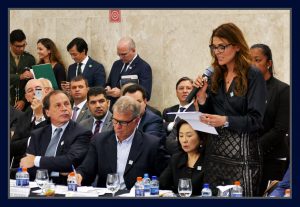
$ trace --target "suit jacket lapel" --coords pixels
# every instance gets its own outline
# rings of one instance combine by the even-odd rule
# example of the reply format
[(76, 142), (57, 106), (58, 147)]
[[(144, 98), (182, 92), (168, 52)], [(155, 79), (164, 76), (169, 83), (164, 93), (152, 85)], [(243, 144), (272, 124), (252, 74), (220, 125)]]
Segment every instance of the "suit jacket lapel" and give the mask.
[(133, 139), (131, 148), (129, 154), (127, 162), (125, 169), (124, 176), (125, 176), (128, 172), (135, 164), (139, 156), (142, 152), (142, 148), (143, 140), (140, 133), (137, 128)]
[(87, 104), (85, 103), (80, 112), (76, 120), (77, 123), (79, 123), (83, 118), (86, 114), (88, 109)]
[(74, 123), (70, 120), (62, 135), (61, 136), (60, 140), (57, 147), (56, 156), (61, 154), (60, 151), (61, 153), (63, 149), (66, 141), (69, 137), (70, 140), (71, 137), (69, 135), (71, 131), (72, 134), (72, 130)]
[(89, 57), (87, 62), (85, 66), (83, 71), (83, 75), (87, 75), (88, 72), (89, 74), (89, 68), (92, 68), (93, 66), (92, 62), (93, 64), (93, 62), (91, 58)]
[(129, 70), (127, 70), (125, 75), (134, 74), (136, 74), (135, 67), (136, 69), (136, 64), (138, 63), (140, 58), (138, 54), (137, 57), (133, 60), (128, 69)]
[(117, 170), (117, 143), (115, 135), (115, 133), (112, 133), (111, 136), (107, 137), (108, 141), (107, 139), (106, 146), (105, 145), (104, 150), (107, 151), (103, 154), (108, 155), (106, 158), (107, 158), (108, 165), (110, 166), (112, 172), (116, 172)]
[(112, 115), (110, 111), (109, 110), (106, 118), (103, 124), (103, 126), (101, 130), (101, 132), (108, 131), (106, 130), (110, 129), (111, 124), (112, 126), (112, 120), (111, 122), (112, 116)]
[(44, 156), (46, 151), (51, 139), (52, 135), (52, 128), (51, 124), (49, 125), (45, 128), (44, 132), (40, 138), (40, 143), (41, 141), (40, 147), (41, 145), (40, 152), (41, 150), (41, 155)]

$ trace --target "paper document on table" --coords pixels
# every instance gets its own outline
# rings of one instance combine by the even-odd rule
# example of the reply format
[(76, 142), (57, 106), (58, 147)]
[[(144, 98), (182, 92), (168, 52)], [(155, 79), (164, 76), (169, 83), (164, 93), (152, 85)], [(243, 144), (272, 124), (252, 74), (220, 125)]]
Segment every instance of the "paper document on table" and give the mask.
[(185, 120), (191, 125), (194, 130), (200, 131), (212, 134), (218, 134), (215, 128), (200, 121), (200, 116), (203, 114), (200, 112), (171, 112), (166, 114), (175, 114), (180, 118)]

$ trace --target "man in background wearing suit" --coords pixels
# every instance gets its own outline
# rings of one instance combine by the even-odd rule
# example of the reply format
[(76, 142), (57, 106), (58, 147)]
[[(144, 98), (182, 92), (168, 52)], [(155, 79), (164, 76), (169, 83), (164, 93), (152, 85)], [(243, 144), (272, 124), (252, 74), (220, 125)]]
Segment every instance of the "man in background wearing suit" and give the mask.
[[(32, 79), (27, 82), (25, 88), (25, 96), (30, 105), (26, 110), (19, 118), (16, 124), (15, 130), (10, 143), (10, 153), (12, 164), (12, 168), (18, 168), (20, 160), (23, 156), (25, 156), (28, 140), (30, 136), (31, 131), (38, 128), (46, 125), (47, 123), (43, 113), (43, 107), (42, 100), (49, 92), (53, 90), (52, 85), (49, 85), (49, 89), (46, 89), (40, 79)], [(35, 95), (37, 89), (42, 89), (42, 95), (41, 100)]]
[(120, 86), (120, 82), (121, 78), (130, 75), (137, 75), (138, 80), (139, 84), (145, 88), (146, 92), (146, 97), (149, 102), (151, 97), (152, 85), (152, 70), (149, 64), (145, 61), (137, 54), (136, 49), (135, 43), (132, 38), (128, 37), (124, 37), (119, 40), (117, 47), (117, 53), (120, 59), (114, 62), (111, 69), (106, 85), (107, 93), (110, 98), (111, 102), (111, 108), (117, 99), (117, 98), (121, 96)]
[(180, 119), (173, 114), (168, 114), (166, 113), (173, 112), (185, 112), (196, 111), (196, 110), (194, 106), (194, 101), (189, 102), (188, 104), (185, 100), (186, 98), (192, 90), (193, 88), (193, 80), (187, 77), (182, 77), (177, 81), (176, 86), (176, 95), (180, 103), (170, 107), (163, 110), (164, 128), (168, 135), (166, 141), (166, 148), (169, 154), (173, 154), (177, 152), (178, 150), (178, 141), (176, 136), (177, 132), (176, 128), (176, 124)]
[(78, 123), (83, 120), (87, 119), (87, 118), (91, 117), (91, 115), (86, 103), (87, 101), (87, 94), (89, 89), (87, 80), (83, 78), (84, 77), (80, 75), (73, 78), (70, 83), (71, 92), (71, 96), (74, 102), (73, 106), (72, 119), (72, 120), (77, 122)]
[(123, 94), (125, 96), (129, 96), (133, 98), (141, 104), (141, 113), (140, 117), (141, 117), (140, 121), (138, 125), (138, 129), (139, 129), (145, 133), (148, 133), (156, 136), (160, 138), (163, 145), (164, 143), (165, 145), (166, 134), (163, 128), (163, 122), (162, 118), (155, 114), (149, 109), (145, 106), (147, 106), (146, 93), (143, 87), (139, 85), (135, 84), (129, 86), (124, 89)]
[(30, 78), (33, 78), (33, 74), (28, 70), (24, 68), (30, 68), (36, 64), (35, 58), (29, 53), (25, 51), (26, 44), (26, 37), (23, 31), (19, 29), (15, 29), (10, 34), (10, 105), (14, 106), (16, 109), (25, 111), (26, 100), (24, 96), (25, 92), (24, 89), (27, 82)]
[(164, 148), (160, 145), (160, 140), (156, 137), (149, 134), (146, 134), (137, 129), (140, 117), (140, 104), (131, 97), (124, 96), (119, 98), (113, 107), (113, 119), (112, 119), (114, 131), (109, 131), (97, 134), (95, 138), (91, 142), (88, 153), (83, 162), (77, 169), (77, 180), (78, 184), (89, 185), (94, 179), (97, 173), (98, 176), (97, 187), (106, 187), (106, 178), (108, 173), (118, 173), (120, 180), (120, 189), (131, 189), (134, 185), (138, 176), (142, 176), (146, 173), (158, 176), (166, 166), (168, 161), (168, 157), (165, 154)]
[(80, 122), (80, 126), (81, 125), (88, 129), (92, 131), (94, 135), (98, 133), (106, 131), (113, 130), (112, 120), (112, 114), (109, 110), (109, 101), (106, 94), (105, 89), (102, 87), (91, 87), (88, 92), (87, 95), (87, 105), (92, 116), (93, 117), (91, 117)]
[[(84, 39), (78, 37), (74, 39), (67, 45), (67, 49), (72, 59), (76, 62), (72, 64), (71, 64), (68, 69), (67, 81), (73, 80), (72, 79), (76, 76), (81, 75), (88, 81), (88, 85), (91, 87), (96, 86), (105, 86), (106, 76), (106, 74), (104, 68), (102, 64), (94, 60), (90, 57), (87, 55), (88, 51), (88, 46)], [(66, 90), (67, 85), (63, 84), (61, 85), (64, 91), (65, 90)]]
[(20, 167), (27, 167), (32, 181), (35, 177), (35, 173), (36, 169), (47, 169), (53, 182), (59, 184), (67, 184), (67, 177), (62, 175), (63, 173), (72, 171), (72, 165), (76, 166), (80, 165), (87, 152), (90, 138), (92, 134), (90, 131), (85, 129), (75, 122), (71, 121), (71, 104), (67, 94), (61, 91), (57, 90), (49, 93), (43, 100), (43, 104), (46, 116), (50, 119), (51, 124), (49, 124), (36, 130), (32, 131), (29, 145), (27, 149), (27, 153), (26, 157), (22, 158), (20, 163)]

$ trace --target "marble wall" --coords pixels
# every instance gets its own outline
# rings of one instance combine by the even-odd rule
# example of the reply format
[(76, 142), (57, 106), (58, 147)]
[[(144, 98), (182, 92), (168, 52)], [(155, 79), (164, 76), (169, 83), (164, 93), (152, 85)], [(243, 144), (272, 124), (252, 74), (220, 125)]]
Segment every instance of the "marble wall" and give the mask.
[(79, 36), (85, 39), (89, 46), (88, 55), (102, 63), (108, 76), (112, 64), (118, 57), (116, 53), (116, 45), (121, 36), (130, 36), (135, 40), (138, 53), (151, 65), (153, 72), (153, 82), (152, 97), (150, 101), (151, 105), (161, 110), (178, 102), (175, 93), (175, 84), (180, 77), (188, 76), (193, 79), (204, 71), (211, 61), (208, 45), (212, 30), (221, 24), (228, 22), (233, 22), (242, 30), (249, 45), (260, 43), (268, 44), (272, 48), (275, 68), (275, 76), (286, 83), (290, 83), (290, 49), (291, 39), (290, 35), (291, 27), (291, 10), (189, 10), (121, 10), (121, 23), (113, 23), (109, 22), (109, 10), (24, 10), (11, 9), (10, 14), (10, 31), (21, 28), (27, 36), (28, 45), (26, 49), (37, 58), (36, 43), (39, 38), (46, 37), (51, 38), (57, 45), (67, 66), (73, 62), (66, 49), (66, 45), (74, 38)]

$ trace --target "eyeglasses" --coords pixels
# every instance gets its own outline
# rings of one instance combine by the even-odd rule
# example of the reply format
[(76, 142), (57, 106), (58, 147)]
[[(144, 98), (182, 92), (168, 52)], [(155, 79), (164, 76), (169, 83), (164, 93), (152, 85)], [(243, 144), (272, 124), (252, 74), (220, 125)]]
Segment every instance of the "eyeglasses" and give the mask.
[(115, 125), (120, 124), (118, 125), (124, 126), (128, 126), (131, 122), (137, 118), (138, 117), (135, 117), (129, 121), (124, 121), (118, 120), (114, 118), (112, 118), (112, 123)]
[(227, 47), (228, 47), (233, 44), (230, 43), (226, 45), (220, 45), (216, 46), (212, 45), (209, 45), (210, 50), (212, 51), (210, 52), (215, 52), (216, 50), (220, 53), (223, 53)]
[(25, 48), (27, 44), (27, 42), (23, 43), (25, 44), (19, 45), (13, 44), (13, 46), (19, 49), (21, 48)]
[(124, 53), (118, 53), (118, 56), (121, 56), (119, 57), (123, 56), (123, 57), (127, 55), (130, 51), (130, 49), (128, 52)]

